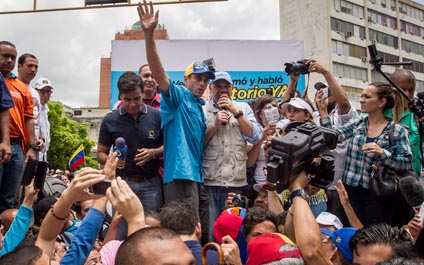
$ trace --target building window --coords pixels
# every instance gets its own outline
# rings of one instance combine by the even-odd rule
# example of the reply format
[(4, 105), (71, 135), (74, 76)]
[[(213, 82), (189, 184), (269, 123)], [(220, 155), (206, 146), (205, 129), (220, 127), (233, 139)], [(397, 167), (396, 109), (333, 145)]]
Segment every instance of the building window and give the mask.
[(334, 75), (339, 77), (342, 78), (350, 78), (348, 79), (367, 81), (367, 70), (363, 68), (337, 63), (333, 63), (333, 69)]
[(392, 17), (385, 14), (383, 14), (374, 10), (368, 9), (368, 11), (369, 21), (375, 23), (385, 26), (389, 27), (396, 30), (397, 28), (397, 21), (395, 17)]
[(333, 31), (337, 31), (342, 33), (346, 36), (347, 35), (354, 36), (363, 39), (365, 38), (365, 28), (361, 26), (355, 25), (351, 23), (341, 20), (335, 18), (331, 18), (331, 28)]
[(404, 66), (404, 69), (406, 69), (417, 72), (424, 73), (424, 63), (422, 62), (421, 62), (406, 58), (403, 58), (403, 61), (411, 61), (414, 63), (410, 66)]
[(363, 7), (344, 0), (332, 0), (332, 8), (333, 6), (334, 10), (339, 11), (344, 13), (349, 14), (362, 19), (364, 18), (364, 9)]
[(419, 26), (405, 21), (401, 21), (401, 31), (402, 31), (407, 34), (409, 34), (420, 37), (423, 36), (424, 28)]
[(421, 21), (424, 19), (424, 11), (404, 3), (400, 3), (399, 10), (399, 12), (406, 14), (411, 17), (412, 17)]
[(381, 44), (383, 44), (392, 47), (396, 49), (398, 48), (398, 38), (394, 36), (384, 33), (370, 29), (369, 32), (369, 36), (370, 40), (375, 41), (376, 41)]
[(416, 80), (416, 92), (420, 92), (424, 91), (424, 81)]
[(332, 49), (333, 53), (340, 55), (348, 56), (353, 57), (362, 58), (366, 57), (367, 53), (366, 52), (366, 48), (351, 44), (335, 40), (332, 40)]
[(424, 45), (413, 42), (403, 39), (402, 40), (402, 49), (408, 52), (410, 52), (418, 54), (424, 55)]
[(383, 60), (383, 62), (391, 63), (395, 62), (399, 62), (400, 59), (399, 56), (394, 55), (382, 52), (378, 52), (378, 56), (381, 56)]
[(81, 116), (82, 114), (82, 110), (74, 110), (74, 116)]

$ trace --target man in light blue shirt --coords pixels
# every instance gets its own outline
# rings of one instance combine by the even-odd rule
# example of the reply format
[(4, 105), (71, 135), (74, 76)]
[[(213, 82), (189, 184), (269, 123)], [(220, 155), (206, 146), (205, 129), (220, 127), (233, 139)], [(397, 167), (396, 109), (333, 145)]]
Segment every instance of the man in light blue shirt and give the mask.
[(201, 107), (206, 103), (201, 97), (206, 89), (209, 79), (214, 79), (216, 75), (202, 62), (194, 62), (187, 67), (184, 78), (184, 86), (175, 85), (168, 77), (162, 65), (153, 35), (158, 22), (158, 12), (154, 13), (153, 4), (148, 5), (145, 3), (138, 6), (140, 20), (145, 37), (146, 57), (152, 73), (159, 86), (161, 94), (161, 105), (162, 127), (164, 134), (164, 173), (163, 178), (165, 203), (175, 200), (189, 198), (195, 208), (199, 210), (199, 203), (201, 196), (205, 195), (203, 184), (204, 180), (201, 171), (201, 166), (203, 158), (202, 154), (205, 136), (206, 126), (205, 117)]

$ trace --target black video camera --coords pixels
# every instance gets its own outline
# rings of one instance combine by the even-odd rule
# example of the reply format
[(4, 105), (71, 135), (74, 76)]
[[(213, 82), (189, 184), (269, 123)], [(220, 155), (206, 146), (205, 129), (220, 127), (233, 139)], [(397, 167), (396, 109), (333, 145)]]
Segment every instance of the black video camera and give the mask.
[(305, 60), (300, 60), (294, 63), (285, 63), (285, 71), (288, 75), (295, 74), (307, 74), (309, 73), (309, 69), (310, 63), (307, 61), (309, 60), (303, 59)]
[[(335, 130), (317, 126), (310, 123), (305, 123), (288, 132), (284, 137), (273, 137), (271, 144), (271, 148), (269, 152), (269, 159), (267, 165), (267, 181), (276, 187), (278, 193), (287, 188), (291, 179), (302, 171), (315, 176), (309, 183), (313, 185), (322, 188), (327, 188), (333, 182), (334, 176), (334, 155), (329, 151), (337, 146), (337, 135)], [(322, 158), (319, 164), (312, 162), (317, 157)]]
[(424, 92), (421, 92), (417, 93), (417, 98), (415, 98), (410, 102), (408, 104), (411, 111), (420, 118), (424, 117)]

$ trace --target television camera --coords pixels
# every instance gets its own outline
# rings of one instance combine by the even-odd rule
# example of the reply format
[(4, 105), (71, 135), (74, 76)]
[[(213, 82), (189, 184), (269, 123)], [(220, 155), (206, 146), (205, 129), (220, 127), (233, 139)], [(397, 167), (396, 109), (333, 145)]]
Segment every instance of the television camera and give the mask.
[[(310, 184), (322, 188), (327, 188), (333, 182), (334, 176), (334, 155), (329, 151), (336, 147), (337, 143), (337, 135), (335, 130), (317, 126), (310, 123), (305, 123), (288, 132), (284, 137), (273, 137), (269, 153), (267, 167), (267, 182), (279, 192), (287, 188), (291, 179), (303, 170), (310, 175), (316, 175), (310, 180)], [(316, 157), (322, 158), (319, 164), (313, 161)]]

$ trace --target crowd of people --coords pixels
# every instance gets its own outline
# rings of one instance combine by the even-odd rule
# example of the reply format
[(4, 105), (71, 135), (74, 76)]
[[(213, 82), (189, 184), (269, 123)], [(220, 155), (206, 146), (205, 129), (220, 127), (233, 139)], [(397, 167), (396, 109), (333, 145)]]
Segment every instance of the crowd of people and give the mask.
[[(409, 171), (419, 191), (422, 160), (421, 121), (410, 111), (404, 98), (390, 85), (382, 82), (372, 82), (361, 92), (360, 111), (355, 109), (344, 90), (329, 70), (316, 60), (308, 60), (309, 73), (321, 75), (327, 84), (319, 83), (313, 102), (296, 91), (299, 74), (292, 73), (285, 93), (280, 100), (268, 94), (248, 103), (234, 101), (231, 96), (233, 81), (229, 72), (211, 70), (204, 62), (192, 62), (184, 73), (184, 85), (178, 85), (166, 75), (153, 35), (160, 18), (152, 3), (144, 1), (137, 8), (145, 38), (147, 64), (140, 66), (138, 73), (124, 72), (118, 80), (119, 101), (104, 118), (99, 133), (97, 157), (102, 169), (84, 168), (74, 172), (55, 170), (48, 174), (64, 184), (55, 193), (35, 188), (34, 179), (20, 192), (24, 161), (30, 159), (46, 161), (50, 138), (47, 103), (53, 89), (50, 79), (42, 78), (30, 85), (37, 73), (38, 61), (34, 55), (24, 54), (18, 58), (18, 78), (12, 74), (17, 56), (16, 46), (7, 41), (0, 41), (0, 120), (1, 124), (0, 203), (0, 264), (217, 264), (223, 261), (228, 264), (424, 264), (424, 223), (399, 190), (383, 196), (376, 194), (372, 186), (376, 165), (388, 167), (393, 172)], [(333, 129), (338, 145), (331, 151), (334, 156), (334, 180), (325, 188), (312, 185), (314, 176), (304, 172), (291, 172), (285, 190), (281, 192), (268, 179), (267, 165), (274, 140), (283, 137), (296, 127), (306, 123)], [(415, 92), (415, 77), (409, 70), (398, 69), (390, 77), (412, 98)], [(209, 242), (215, 242), (216, 251), (212, 248), (202, 254), (203, 247)]]

